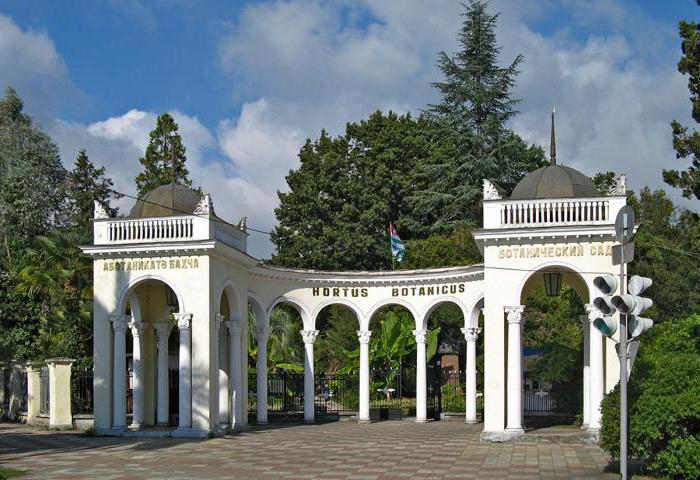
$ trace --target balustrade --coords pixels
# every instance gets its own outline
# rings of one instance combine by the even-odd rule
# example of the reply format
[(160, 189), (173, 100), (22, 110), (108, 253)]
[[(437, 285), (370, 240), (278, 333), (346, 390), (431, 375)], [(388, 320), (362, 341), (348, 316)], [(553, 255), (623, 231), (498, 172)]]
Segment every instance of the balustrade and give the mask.
[(500, 207), (500, 226), (515, 226), (519, 227), (536, 226), (569, 225), (574, 224), (589, 224), (610, 223), (610, 204), (608, 200), (600, 199), (583, 200), (577, 199), (575, 200), (542, 200), (519, 202), (504, 202)]
[(157, 240), (189, 239), (193, 237), (194, 231), (193, 218), (167, 218), (165, 219), (141, 220), (120, 220), (110, 221), (108, 226), (109, 242), (125, 242)]

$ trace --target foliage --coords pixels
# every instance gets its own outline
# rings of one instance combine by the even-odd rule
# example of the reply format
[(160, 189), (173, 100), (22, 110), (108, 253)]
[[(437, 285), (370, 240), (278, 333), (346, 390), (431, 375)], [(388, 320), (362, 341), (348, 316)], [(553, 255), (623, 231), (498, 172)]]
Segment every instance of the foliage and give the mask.
[[(270, 332), (267, 346), (268, 350), (267, 358), (268, 362), (268, 368), (273, 371), (286, 370), (298, 372), (303, 372), (304, 347), (299, 333), (303, 327), (299, 315), (293, 307), (284, 303), (274, 308), (270, 316)], [(249, 358), (249, 364), (255, 365), (258, 350), (254, 332), (254, 328), (256, 320), (253, 311), (249, 308), (248, 312), (249, 336), (248, 346)]]
[(412, 269), (450, 266), (469, 265), (479, 262), (482, 257), (470, 230), (460, 227), (448, 235), (436, 234), (424, 239), (413, 240), (408, 243), (406, 260), (400, 264), (400, 269)]
[[(683, 197), (700, 199), (700, 133), (696, 130), (688, 131), (688, 127), (684, 126), (675, 119), (671, 124), (673, 135), (673, 145), (676, 152), (676, 158), (681, 159), (690, 158), (691, 164), (685, 171), (669, 170), (663, 170), (663, 178), (668, 184), (682, 189)], [(678, 64), (678, 72), (689, 76), (688, 85), (692, 107), (692, 117), (696, 123), (700, 122), (700, 23), (685, 21), (681, 21), (679, 25), (680, 36), (682, 40), (681, 48), (683, 54)]]
[(110, 216), (116, 216), (118, 209), (110, 206), (110, 199), (121, 199), (122, 195), (114, 192), (112, 180), (105, 175), (105, 167), (95, 168), (94, 164), (89, 160), (85, 150), (81, 148), (76, 159), (74, 169), (67, 174), (67, 194), (69, 203), (70, 223), (73, 228), (80, 232), (83, 242), (91, 241), (92, 221), (94, 217), (94, 201), (98, 201), (105, 209)]
[[(173, 182), (192, 187), (192, 182), (189, 178), (189, 172), (185, 165), (186, 159), (186, 149), (182, 142), (177, 124), (169, 113), (164, 113), (158, 116), (156, 128), (150, 132), (150, 139), (145, 155), (138, 160), (145, 169), (136, 176), (135, 180), (139, 198), (159, 186)], [(175, 164), (174, 179), (173, 177), (173, 160)]]
[(430, 155), (430, 143), (425, 133), (429, 126), (423, 118), (414, 119), (409, 115), (375, 112), (369, 118), (358, 123), (348, 123), (344, 135), (332, 139), (324, 130), (316, 141), (307, 141), (300, 151), (300, 167), (286, 176), (289, 192), (279, 192), (280, 206), (274, 211), (279, 223), (271, 234), (277, 250), (271, 261), (288, 266), (330, 270), (349, 269), (381, 269), (391, 267), (388, 232), (389, 222), (393, 220), (402, 236), (406, 231), (402, 226), (410, 213), (407, 200), (413, 188), (413, 172), (418, 161)]
[(605, 195), (611, 187), (615, 185), (617, 174), (612, 171), (607, 171), (605, 172), (600, 172), (594, 175), (592, 179), (597, 189), (600, 193)]
[[(638, 355), (629, 383), (629, 454), (645, 459), (649, 470), (652, 474), (675, 478), (698, 478), (697, 441), (700, 436), (700, 377), (696, 374), (700, 368), (700, 315), (695, 315), (684, 319), (656, 326), (643, 337)], [(602, 417), (601, 446), (613, 456), (619, 456), (619, 387), (604, 397), (601, 407)]]

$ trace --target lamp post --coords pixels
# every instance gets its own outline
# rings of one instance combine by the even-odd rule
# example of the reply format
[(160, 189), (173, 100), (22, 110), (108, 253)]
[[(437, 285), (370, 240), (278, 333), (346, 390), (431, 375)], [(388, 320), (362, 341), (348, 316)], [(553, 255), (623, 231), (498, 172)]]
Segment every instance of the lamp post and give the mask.
[(562, 276), (562, 272), (545, 272), (543, 275), (546, 294), (550, 297), (556, 297), (560, 295)]

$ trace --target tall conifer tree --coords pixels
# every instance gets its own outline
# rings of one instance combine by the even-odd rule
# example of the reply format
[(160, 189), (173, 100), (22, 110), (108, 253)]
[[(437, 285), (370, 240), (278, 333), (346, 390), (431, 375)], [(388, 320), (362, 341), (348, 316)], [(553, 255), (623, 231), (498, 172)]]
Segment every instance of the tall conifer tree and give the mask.
[(186, 148), (182, 143), (177, 124), (169, 113), (164, 113), (158, 116), (156, 128), (150, 132), (150, 140), (143, 158), (138, 159), (145, 169), (135, 177), (138, 195), (140, 197), (159, 186), (173, 182), (172, 163), (175, 160), (175, 183), (192, 187), (192, 182), (189, 178), (189, 172), (185, 165), (186, 159)]

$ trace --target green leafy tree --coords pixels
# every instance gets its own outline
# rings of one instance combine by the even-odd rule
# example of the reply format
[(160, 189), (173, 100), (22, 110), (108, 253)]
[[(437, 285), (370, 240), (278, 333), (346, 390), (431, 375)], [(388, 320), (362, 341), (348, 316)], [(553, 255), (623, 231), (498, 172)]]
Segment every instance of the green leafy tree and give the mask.
[[(675, 120), (671, 123), (673, 135), (673, 145), (678, 159), (690, 158), (691, 164), (686, 171), (670, 170), (663, 170), (663, 179), (670, 185), (682, 189), (683, 197), (700, 199), (700, 132), (693, 130), (689, 132), (689, 128)], [(678, 72), (689, 76), (688, 87), (691, 95), (690, 100), (692, 104), (692, 117), (696, 123), (700, 122), (700, 23), (685, 21), (679, 23), (680, 36), (682, 40), (681, 47), (683, 54), (678, 64)]]
[(94, 164), (90, 161), (84, 149), (81, 149), (77, 156), (74, 167), (67, 175), (67, 192), (70, 210), (70, 225), (81, 233), (84, 242), (89, 241), (92, 230), (92, 219), (94, 215), (94, 201), (98, 201), (105, 209), (110, 216), (115, 216), (119, 210), (110, 206), (110, 200), (119, 198), (123, 196), (113, 190), (113, 182), (105, 173), (105, 167), (95, 168)]
[(515, 107), (519, 100), (512, 97), (511, 90), (514, 86), (522, 56), (518, 55), (506, 68), (499, 65), (500, 48), (496, 42), (495, 28), (498, 16), (488, 13), (486, 2), (473, 0), (465, 7), (464, 20), (457, 38), (460, 49), (452, 56), (443, 51), (439, 53), (437, 63), (444, 77), (443, 81), (434, 83), (441, 96), (441, 102), (429, 107), (428, 116), (436, 125), (434, 142), (443, 153), (420, 166), (418, 177), (419, 192), (413, 198), (414, 207), (431, 233), (449, 233), (458, 225), (474, 227), (481, 224), (481, 207), (482, 179), (489, 179), (506, 192), (510, 191), (525, 174), (545, 164), (542, 148), (528, 144), (505, 125), (517, 113)]
[(405, 259), (399, 266), (403, 269), (411, 269), (450, 266), (469, 265), (480, 262), (482, 258), (470, 230), (460, 227), (448, 235), (436, 234), (424, 239), (417, 239), (408, 242), (407, 253)]
[[(186, 159), (186, 150), (179, 133), (179, 128), (172, 116), (168, 113), (164, 113), (158, 116), (156, 128), (150, 132), (150, 140), (145, 153), (139, 160), (144, 170), (135, 177), (137, 188), (138, 196), (141, 197), (158, 186), (168, 184), (173, 182), (192, 187), (192, 182), (189, 178), (189, 172), (185, 165)], [(175, 164), (174, 179), (172, 166), (173, 160)]]
[(277, 249), (272, 262), (289, 266), (331, 270), (346, 269), (382, 269), (391, 266), (388, 233), (389, 222), (394, 221), (402, 232), (403, 219), (411, 213), (406, 201), (413, 188), (412, 173), (418, 161), (430, 155), (430, 143), (424, 132), (430, 127), (424, 119), (414, 119), (409, 115), (383, 114), (377, 111), (366, 121), (347, 124), (345, 135), (332, 138), (324, 131), (315, 142), (307, 141), (299, 153), (301, 165), (286, 177), (290, 192), (279, 193), (280, 206), (274, 211), (279, 222), (271, 235)]

